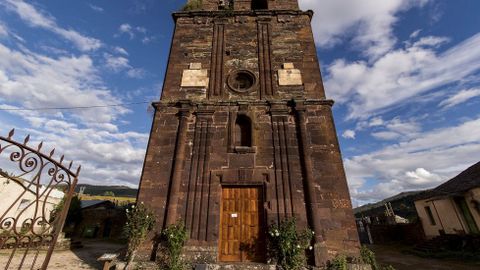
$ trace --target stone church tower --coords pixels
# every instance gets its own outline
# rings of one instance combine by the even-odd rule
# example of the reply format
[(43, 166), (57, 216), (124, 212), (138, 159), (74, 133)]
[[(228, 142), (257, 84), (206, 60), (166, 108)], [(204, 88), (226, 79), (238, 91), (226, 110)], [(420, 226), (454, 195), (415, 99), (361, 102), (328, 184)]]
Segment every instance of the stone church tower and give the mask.
[(158, 231), (180, 220), (186, 224), (190, 237), (185, 249), (217, 262), (264, 261), (266, 231), (270, 225), (295, 216), (299, 228), (309, 227), (315, 231), (315, 248), (311, 255), (317, 266), (339, 253), (355, 255), (358, 251), (359, 243), (331, 109), (334, 101), (326, 99), (311, 27), (312, 11), (300, 11), (296, 0), (190, 0), (187, 11), (174, 13), (175, 28), (161, 100), (154, 104), (156, 110), (147, 151), (138, 199), (153, 208), (158, 216)]

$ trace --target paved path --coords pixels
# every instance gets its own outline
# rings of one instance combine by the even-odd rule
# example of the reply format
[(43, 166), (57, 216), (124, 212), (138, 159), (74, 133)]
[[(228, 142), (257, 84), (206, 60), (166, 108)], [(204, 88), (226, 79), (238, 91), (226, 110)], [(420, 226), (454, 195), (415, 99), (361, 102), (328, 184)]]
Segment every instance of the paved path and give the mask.
[(390, 265), (394, 266), (396, 270), (480, 270), (480, 262), (476, 263), (466, 263), (461, 261), (424, 258), (412, 255), (402, 253), (400, 248), (392, 246), (380, 246), (374, 245), (368, 247), (375, 252), (378, 262), (384, 265)]

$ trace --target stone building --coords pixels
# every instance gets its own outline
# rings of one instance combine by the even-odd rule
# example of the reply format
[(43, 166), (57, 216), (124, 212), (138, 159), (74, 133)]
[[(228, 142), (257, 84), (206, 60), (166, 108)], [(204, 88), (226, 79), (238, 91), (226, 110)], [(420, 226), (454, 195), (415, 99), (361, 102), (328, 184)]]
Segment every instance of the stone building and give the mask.
[[(153, 105), (156, 109), (142, 176), (138, 200), (150, 205), (158, 215), (157, 231), (180, 220), (185, 223), (189, 233), (188, 250), (204, 253), (204, 257), (214, 261), (229, 262), (264, 261), (265, 237), (268, 227), (285, 219), (295, 217), (299, 228), (310, 227), (315, 231), (315, 247), (312, 255), (317, 266), (339, 253), (354, 255), (358, 253), (359, 243), (332, 114), (333, 100), (326, 99), (311, 27), (313, 11), (300, 11), (297, 0), (238, 0), (232, 1), (204, 0), (188, 2), (185, 11), (173, 13), (175, 28), (161, 100)], [(255, 248), (255, 252), (247, 252), (244, 247)]]

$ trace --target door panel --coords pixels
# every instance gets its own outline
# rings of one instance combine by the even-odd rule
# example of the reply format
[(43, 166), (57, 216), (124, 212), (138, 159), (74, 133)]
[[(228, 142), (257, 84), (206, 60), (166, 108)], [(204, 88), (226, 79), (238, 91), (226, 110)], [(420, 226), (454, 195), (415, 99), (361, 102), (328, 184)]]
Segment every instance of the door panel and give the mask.
[(238, 188), (222, 188), (222, 196), (221, 219), (220, 230), (219, 253), (220, 261), (229, 262), (261, 262), (263, 258), (264, 248), (264, 238), (262, 233), (263, 229), (263, 210), (261, 207), (263, 204), (261, 189), (257, 187), (244, 187)]

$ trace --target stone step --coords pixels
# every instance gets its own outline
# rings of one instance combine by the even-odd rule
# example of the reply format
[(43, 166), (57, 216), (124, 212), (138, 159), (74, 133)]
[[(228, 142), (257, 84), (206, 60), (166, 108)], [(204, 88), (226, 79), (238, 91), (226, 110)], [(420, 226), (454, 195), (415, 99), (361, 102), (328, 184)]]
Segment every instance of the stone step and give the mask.
[(276, 269), (275, 265), (271, 265), (255, 263), (220, 263), (218, 264), (201, 264), (195, 265), (195, 270), (274, 270)]

